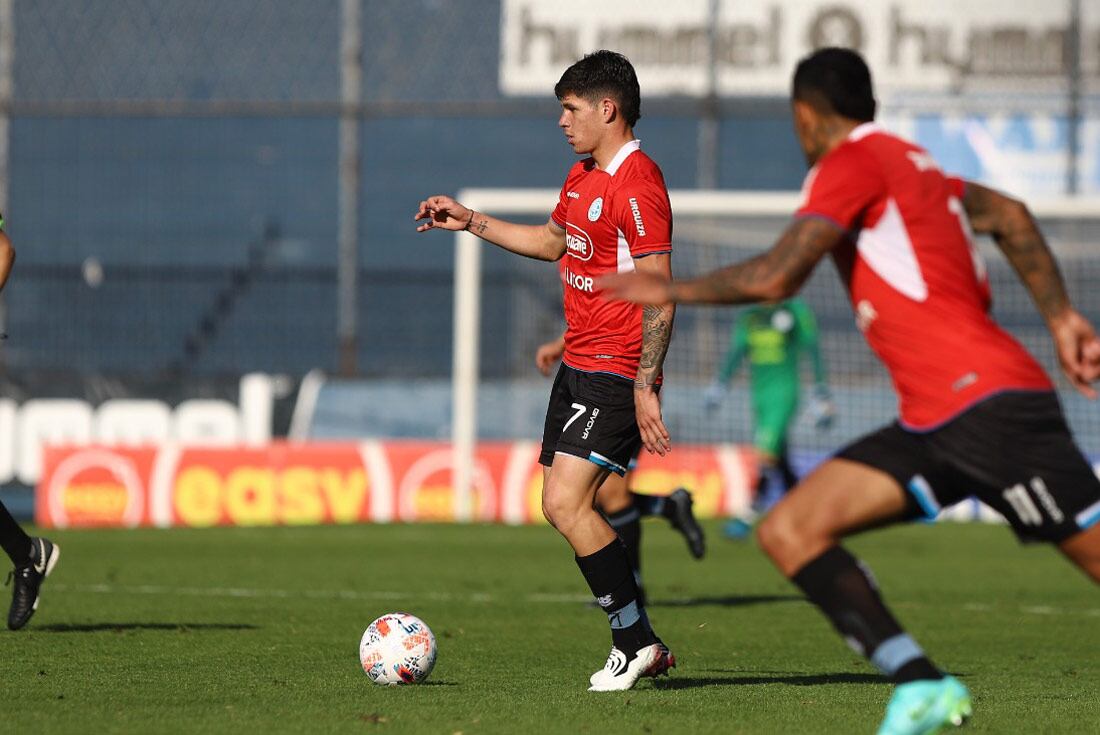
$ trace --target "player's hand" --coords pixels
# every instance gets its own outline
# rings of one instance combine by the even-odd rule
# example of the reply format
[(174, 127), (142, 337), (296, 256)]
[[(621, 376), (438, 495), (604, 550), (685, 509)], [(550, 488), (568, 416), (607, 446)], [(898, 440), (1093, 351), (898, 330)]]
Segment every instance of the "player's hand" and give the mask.
[(595, 289), (609, 299), (626, 301), (647, 305), (662, 305), (672, 302), (672, 281), (664, 276), (650, 273), (632, 272), (631, 273), (611, 274), (595, 279)]
[(1073, 386), (1086, 397), (1094, 400), (1097, 396), (1097, 391), (1090, 385), (1100, 379), (1100, 340), (1091, 324), (1076, 310), (1069, 308), (1050, 323), (1050, 328), (1063, 371)]
[(707, 412), (713, 412), (721, 403), (725, 394), (725, 388), (720, 382), (713, 382), (705, 390), (703, 395), (704, 405)]
[(423, 232), (434, 229), (440, 229), (458, 231), (465, 229), (469, 222), (473, 212), (448, 196), (442, 195), (435, 195), (420, 203), (418, 211), (414, 217), (414, 221), (426, 220), (417, 227), (417, 232)]
[(544, 376), (549, 376), (553, 367), (561, 358), (564, 352), (564, 340), (560, 338), (551, 342), (544, 343), (537, 348), (535, 359), (536, 366)]
[(648, 452), (663, 456), (671, 451), (670, 435), (662, 420), (659, 394), (651, 387), (640, 388), (636, 386), (634, 390), (636, 417), (643, 444)]

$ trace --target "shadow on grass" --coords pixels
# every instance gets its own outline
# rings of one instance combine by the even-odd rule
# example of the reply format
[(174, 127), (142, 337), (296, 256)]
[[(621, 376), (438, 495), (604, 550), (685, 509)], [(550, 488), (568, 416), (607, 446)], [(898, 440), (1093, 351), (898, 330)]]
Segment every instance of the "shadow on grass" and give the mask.
[(671, 678), (654, 682), (654, 687), (660, 689), (684, 689), (711, 686), (747, 686), (769, 684), (784, 684), (796, 686), (812, 686), (836, 684), (887, 684), (889, 680), (877, 674), (865, 673), (790, 674), (779, 672), (761, 672), (768, 675), (740, 675), (705, 677)]
[(768, 604), (798, 602), (804, 602), (805, 598), (801, 595), (788, 594), (784, 595), (733, 595), (717, 597), (698, 597), (678, 599), (652, 600), (646, 602), (646, 607), (652, 608), (659, 607), (689, 607), (712, 606), (735, 607)]
[(172, 631), (182, 632), (216, 630), (256, 630), (260, 627), (252, 624), (214, 623), (164, 623), (142, 622), (120, 622), (112, 623), (68, 624), (61, 623), (38, 626), (31, 628), (37, 631), (57, 633), (77, 633), (114, 632), (118, 633), (135, 630)]

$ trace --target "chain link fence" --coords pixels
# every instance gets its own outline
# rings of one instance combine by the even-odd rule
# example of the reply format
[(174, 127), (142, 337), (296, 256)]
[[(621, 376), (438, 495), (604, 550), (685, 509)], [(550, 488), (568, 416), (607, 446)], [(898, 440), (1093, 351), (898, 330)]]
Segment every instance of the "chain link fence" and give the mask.
[[(452, 250), (449, 238), (415, 235), (411, 216), (422, 196), (467, 187), (556, 186), (572, 161), (555, 127), (558, 106), (549, 91), (502, 91), (510, 64), (535, 63), (589, 50), (583, 27), (563, 8), (560, 28), (545, 18), (549, 7), (525, 0), (175, 0), (0, 0), (0, 107), (9, 120), (6, 192), (0, 201), (20, 259), (5, 298), (4, 366), (12, 371), (65, 370), (119, 374), (235, 375), (250, 369), (299, 375), (313, 368), (339, 370), (339, 285), (356, 269), (355, 354), (358, 374), (371, 377), (448, 379), (451, 367)], [(601, 17), (619, 12), (622, 27), (590, 41), (618, 40), (640, 56), (674, 64), (714, 59), (721, 65), (718, 81), (750, 73), (783, 54), (774, 90), (686, 96), (656, 85), (644, 98), (639, 134), (675, 189), (696, 186), (703, 162), (715, 158), (717, 185), (745, 189), (795, 189), (805, 168), (791, 137), (783, 81), (789, 75), (786, 30), (805, 16), (825, 39), (854, 39), (844, 18), (864, 12), (857, 3), (790, 0), (753, 5), (699, 0), (674, 6), (645, 1), (629, 16), (627, 3), (601, 4)], [(1011, 73), (1001, 79), (1000, 104), (981, 108), (997, 143), (1018, 134), (1035, 139), (1031, 152), (1064, 160), (1074, 127), (1084, 183), (1099, 167), (1100, 13), (1092, 4), (1067, 1), (1055, 20), (1021, 32), (1080, 40), (1079, 52), (1054, 61), (1055, 94), (1036, 93), (1025, 64), (1018, 78), (1031, 97), (1012, 95)], [(947, 151), (967, 134), (965, 84), (936, 97), (889, 94), (885, 114), (898, 127)], [(357, 119), (357, 261), (340, 259), (341, 116)], [(961, 36), (938, 42), (937, 27), (914, 26), (915, 2), (897, 2), (898, 16), (882, 15), (883, 31), (904, 35), (905, 59), (958, 51)], [(482, 363), (491, 378), (527, 377), (526, 345), (486, 339)], [(349, 6), (358, 6), (362, 88), (350, 97), (341, 85), (349, 60), (341, 51)], [(678, 13), (704, 14), (715, 7), (722, 15), (709, 52)], [(540, 291), (504, 269), (489, 290)], [(701, 121), (715, 117), (719, 125), (711, 148), (698, 155)], [(981, 7), (1016, 18), (1035, 2), (1019, 0)], [(858, 39), (874, 52), (870, 14)], [(793, 44), (809, 44), (809, 35), (792, 31)], [(557, 308), (540, 296), (530, 309)], [(1065, 117), (1074, 94), (1078, 118)]]

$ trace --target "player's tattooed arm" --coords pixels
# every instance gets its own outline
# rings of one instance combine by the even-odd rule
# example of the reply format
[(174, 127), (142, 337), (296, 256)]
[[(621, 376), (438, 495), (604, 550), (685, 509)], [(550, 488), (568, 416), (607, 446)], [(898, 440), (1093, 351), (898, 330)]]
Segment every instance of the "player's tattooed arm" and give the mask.
[(647, 305), (643, 307), (642, 326), (642, 351), (638, 370), (635, 381), (636, 388), (652, 387), (657, 383), (670, 342), (675, 307), (671, 304), (664, 305)]
[(670, 300), (683, 303), (731, 304), (781, 300), (796, 293), (822, 258), (845, 237), (845, 232), (833, 221), (815, 217), (803, 217), (794, 220), (773, 247), (766, 252), (749, 259), (693, 279), (673, 282), (670, 286)]
[[(649, 452), (663, 455), (671, 449), (670, 436), (662, 417), (659, 397), (656, 388), (670, 343), (675, 311), (675, 305), (669, 303), (643, 305), (642, 322), (642, 350), (635, 378), (635, 399), (636, 417), (643, 444)], [(638, 273), (666, 280), (671, 278), (671, 256), (665, 252), (635, 259), (635, 268)]]
[(1063, 372), (1072, 385), (1085, 396), (1095, 399), (1098, 393), (1091, 385), (1100, 379), (1100, 338), (1089, 321), (1073, 308), (1054, 257), (1028, 208), (1021, 202), (975, 183), (968, 182), (963, 204), (974, 232), (991, 235), (1031, 294), (1051, 333)]
[(464, 206), (449, 196), (435, 195), (421, 202), (413, 220), (420, 222), (416, 232), (424, 232), (436, 229), (455, 231), (467, 230), (479, 237), (506, 250), (531, 258), (553, 261), (561, 258), (565, 251), (565, 230), (551, 219), (545, 225), (528, 225), (509, 222), (493, 217)]
[(967, 182), (963, 204), (974, 232), (991, 235), (1013, 267), (1028, 290), (1041, 314), (1049, 322), (1061, 315), (1070, 305), (1062, 277), (1052, 254), (1030, 211), (1024, 203), (976, 183)]
[[(655, 386), (659, 378), (671, 338), (675, 307), (672, 303), (647, 305), (643, 307), (642, 322), (642, 351), (635, 383), (637, 389)], [(671, 258), (669, 254), (663, 253), (634, 259), (636, 272), (647, 274), (666, 279), (671, 278)]]

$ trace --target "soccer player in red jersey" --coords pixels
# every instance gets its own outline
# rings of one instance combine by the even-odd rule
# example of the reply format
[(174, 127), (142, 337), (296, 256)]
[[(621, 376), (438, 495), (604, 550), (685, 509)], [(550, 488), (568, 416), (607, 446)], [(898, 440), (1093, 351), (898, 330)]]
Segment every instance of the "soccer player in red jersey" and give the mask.
[(414, 220), (424, 220), (417, 230), (467, 230), (487, 241), (520, 255), (559, 263), (567, 328), (563, 362), (554, 383), (547, 411), (540, 462), (544, 465), (543, 511), (548, 520), (571, 544), (581, 571), (611, 625), (612, 649), (604, 668), (590, 676), (590, 691), (630, 689), (640, 677), (666, 672), (676, 661), (651, 629), (623, 544), (594, 506), (594, 496), (609, 473), (624, 474), (640, 444), (661, 456), (670, 450), (670, 437), (662, 419), (658, 393), (663, 363), (671, 335), (674, 308), (670, 304), (642, 307), (609, 300), (594, 291), (594, 280), (603, 274), (637, 271), (670, 278), (672, 212), (661, 170), (640, 148), (632, 130), (640, 115), (640, 90), (634, 69), (622, 54), (599, 50), (568, 67), (554, 89), (563, 109), (558, 122), (574, 152), (587, 156), (571, 168), (548, 223), (533, 226), (511, 223), (468, 209), (448, 196), (433, 196), (421, 202)]
[(989, 316), (990, 286), (970, 233), (990, 234), (1030, 292), (1051, 333), (1066, 378), (1087, 397), (1097, 396), (1091, 384), (1100, 378), (1100, 341), (1090, 323), (1073, 308), (1050, 250), (1025, 204), (977, 184), (945, 175), (928, 153), (874, 125), (875, 102), (868, 67), (856, 52), (835, 48), (818, 50), (800, 62), (793, 78), (792, 109), (796, 133), (811, 168), (804, 186), (804, 200), (792, 223), (770, 251), (694, 279), (675, 281), (657, 273), (608, 277), (596, 287), (638, 304), (781, 301), (798, 291), (820, 259), (830, 253), (848, 290), (858, 326), (890, 372), (899, 400), (900, 420), (853, 443), (814, 471), (777, 505), (759, 527), (758, 541), (780, 570), (816, 604), (846, 638), (897, 684), (879, 733), (927, 734), (960, 722), (971, 714), (969, 692), (956, 678), (943, 675), (887, 609), (871, 576), (839, 543), (847, 535), (883, 524), (936, 515), (939, 509), (974, 493), (1005, 516), (1019, 537), (1050, 542), (1088, 575), (1100, 583), (1100, 481), (1072, 439), (1050, 380), (1033, 358)]

